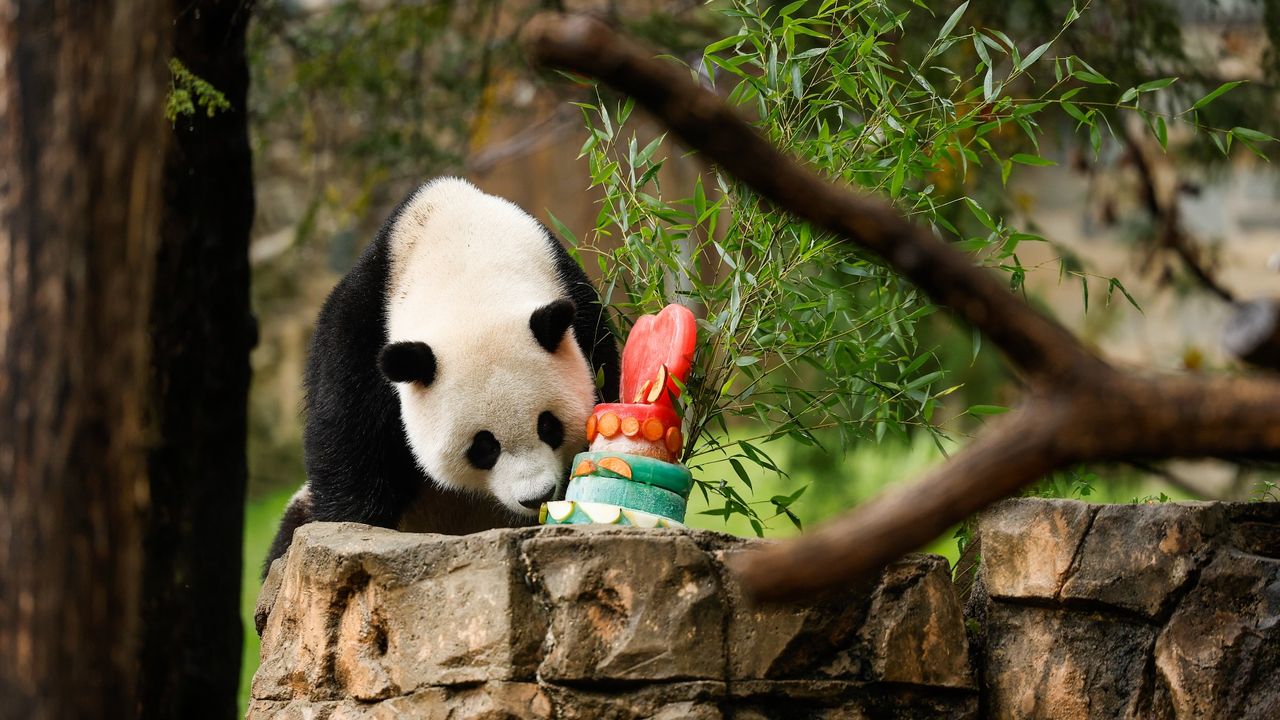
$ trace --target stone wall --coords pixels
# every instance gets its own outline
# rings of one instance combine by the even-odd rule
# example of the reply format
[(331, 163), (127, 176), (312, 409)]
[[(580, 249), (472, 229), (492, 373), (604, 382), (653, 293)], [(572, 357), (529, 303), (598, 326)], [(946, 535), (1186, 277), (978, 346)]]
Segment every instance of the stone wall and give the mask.
[(1280, 503), (1178, 503), (1100, 506), (1068, 501), (1021, 500), (1002, 503), (980, 519), (979, 545), (982, 561), (968, 610), (978, 631), (973, 638), (985, 712), (992, 717), (1043, 718), (1280, 718)]
[(1018, 500), (1004, 503), (980, 518), (978, 538), (983, 559), (965, 617), (945, 559), (917, 554), (897, 562), (874, 580), (797, 606), (753, 606), (724, 568), (726, 558), (761, 542), (707, 532), (568, 527), (499, 530), (463, 537), (403, 534), (356, 525), (317, 524), (301, 528), (288, 555), (273, 566), (256, 613), (264, 659), (252, 687), (251, 718), (513, 718), (654, 719), (1070, 717), (1267, 717), (1280, 700), (1280, 506), (1187, 504), (1103, 507), (1063, 501)]

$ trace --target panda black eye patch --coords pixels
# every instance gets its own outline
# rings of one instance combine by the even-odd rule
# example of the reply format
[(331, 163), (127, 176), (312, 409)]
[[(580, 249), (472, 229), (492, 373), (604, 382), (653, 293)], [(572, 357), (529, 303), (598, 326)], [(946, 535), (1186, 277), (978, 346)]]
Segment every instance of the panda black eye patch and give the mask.
[(466, 453), (467, 458), (473, 467), (482, 470), (488, 470), (494, 467), (501, 451), (500, 443), (492, 433), (485, 429), (476, 433), (471, 444)]
[(426, 386), (433, 382), (437, 368), (433, 350), (424, 342), (396, 342), (385, 345), (379, 353), (378, 366), (385, 378), (394, 383), (416, 382)]
[(538, 416), (537, 427), (538, 437), (553, 449), (557, 449), (564, 443), (564, 427), (559, 419), (549, 411), (544, 411)]

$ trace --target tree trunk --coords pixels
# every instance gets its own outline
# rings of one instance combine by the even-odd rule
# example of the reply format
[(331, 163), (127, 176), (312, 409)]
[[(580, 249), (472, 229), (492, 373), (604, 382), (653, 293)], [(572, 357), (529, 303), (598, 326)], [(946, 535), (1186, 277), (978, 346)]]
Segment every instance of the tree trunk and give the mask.
[(170, 48), (167, 16), (159, 0), (75, 2), (71, 0), (12, 0), (0, 7), (0, 716), (27, 718), (119, 718), (136, 712), (142, 519), (148, 502), (145, 420), (148, 374), (148, 321), (161, 206), (164, 64)]
[(244, 0), (170, 0), (174, 21), (173, 53), (190, 71), (224, 93), (232, 108), (209, 117), (203, 109), (176, 121), (165, 159), (163, 222), (154, 301), (151, 308), (154, 392), (152, 414), (158, 437), (148, 459), (153, 509), (146, 529), (139, 715), (151, 718), (235, 717), (243, 632), (239, 615), (242, 565), (241, 548), (246, 482), (246, 419), (253, 326), (249, 303), (248, 242), (254, 207), (247, 115), (248, 70), (245, 53), (245, 33), (250, 4)]

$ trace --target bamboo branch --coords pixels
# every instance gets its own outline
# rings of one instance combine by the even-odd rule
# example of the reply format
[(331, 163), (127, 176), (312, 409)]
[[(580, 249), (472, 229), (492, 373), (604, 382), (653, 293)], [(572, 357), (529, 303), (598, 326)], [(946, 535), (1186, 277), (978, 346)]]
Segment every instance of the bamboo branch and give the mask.
[(872, 252), (935, 299), (981, 331), (1020, 369), (1030, 375), (1058, 375), (1099, 363), (1067, 330), (1021, 302), (1013, 302), (1005, 284), (923, 229), (911, 223), (879, 199), (829, 184), (811, 171), (784, 156), (715, 95), (692, 82), (686, 69), (652, 59), (652, 54), (595, 19), (582, 16), (539, 15), (532, 19), (522, 33), (526, 50), (536, 64), (567, 69), (594, 77), (635, 98), (678, 136), (764, 198), (823, 229), (845, 237)]
[(973, 265), (967, 257), (910, 222), (883, 201), (833, 185), (777, 151), (717, 97), (691, 81), (685, 70), (652, 59), (652, 54), (591, 18), (542, 14), (531, 21), (522, 36), (532, 61), (592, 76), (633, 97), (685, 142), (777, 206), (876, 254), (941, 304), (984, 333), (1027, 378), (1030, 394), (1023, 404), (914, 486), (895, 489), (799, 539), (744, 558), (737, 566), (747, 586), (764, 599), (792, 597), (841, 584), (875, 571), (903, 553), (919, 547), (964, 518), (1056, 469), (1085, 461), (1210, 456), (1280, 457), (1280, 380), (1269, 377), (1150, 376), (1118, 371), (1087, 351), (1069, 332), (1010, 293), (994, 274)]

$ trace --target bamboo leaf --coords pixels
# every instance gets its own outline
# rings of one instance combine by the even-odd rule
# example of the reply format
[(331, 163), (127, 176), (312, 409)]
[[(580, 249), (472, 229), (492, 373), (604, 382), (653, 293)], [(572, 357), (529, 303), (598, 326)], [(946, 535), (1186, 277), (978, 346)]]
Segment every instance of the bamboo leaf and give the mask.
[(948, 18), (942, 27), (935, 42), (940, 41), (949, 36), (954, 29), (960, 18), (967, 8), (969, 4), (968, 0), (959, 5)]
[(1240, 85), (1243, 84), (1243, 81), (1230, 81), (1222, 84), (1212, 91), (1195, 102), (1189, 110), (1197, 110), (1209, 104), (1222, 95)]

